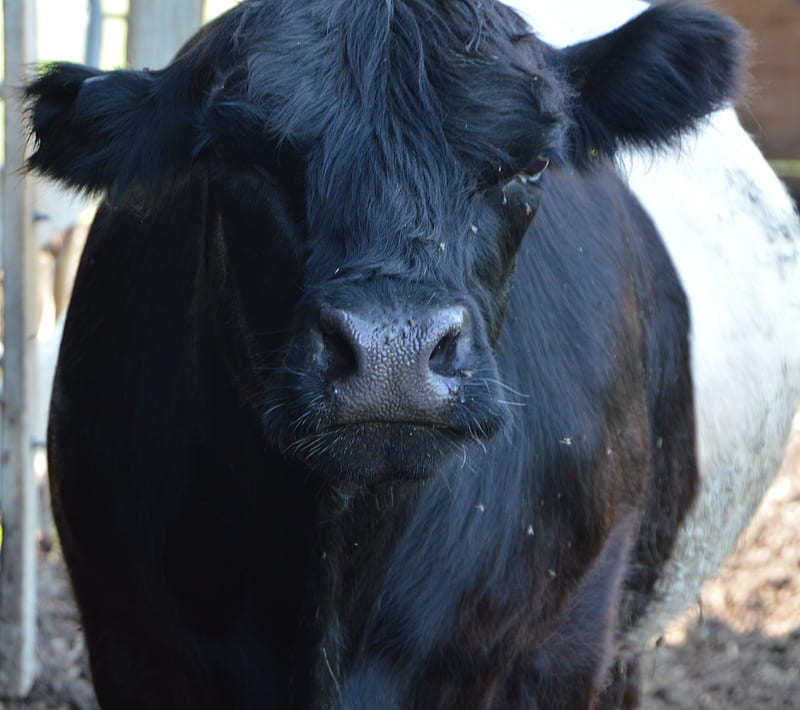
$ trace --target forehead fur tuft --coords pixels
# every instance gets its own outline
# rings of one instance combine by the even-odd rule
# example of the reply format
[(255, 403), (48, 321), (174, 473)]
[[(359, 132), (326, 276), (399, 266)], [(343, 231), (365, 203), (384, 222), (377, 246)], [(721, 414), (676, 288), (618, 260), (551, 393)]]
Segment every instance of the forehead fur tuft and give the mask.
[[(287, 1), (254, 2), (244, 6), (234, 38), (241, 61), (214, 100), (245, 105), (262, 120), (264, 135), (296, 147), (307, 162), (307, 199), (310, 227), (320, 229), (319, 217), (352, 235), (391, 232), (437, 238), (436, 231), (452, 229), (452, 215), (465, 212), (454, 202), (484, 184), (507, 179), (539, 154), (557, 153), (565, 123), (558, 80), (545, 59), (545, 48), (530, 36), (521, 20), (504, 6), (486, 2), (433, 3), (428, 0), (340, 0), (299, 3)], [(380, 224), (353, 224), (354, 219), (378, 220)], [(352, 210), (355, 203), (368, 209)]]

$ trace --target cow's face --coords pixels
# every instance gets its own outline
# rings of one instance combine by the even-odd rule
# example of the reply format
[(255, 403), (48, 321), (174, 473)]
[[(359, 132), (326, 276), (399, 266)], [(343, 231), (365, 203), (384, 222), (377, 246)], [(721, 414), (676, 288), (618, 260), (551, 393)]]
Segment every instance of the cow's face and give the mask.
[[(257, 374), (252, 399), (271, 439), (288, 455), (327, 473), (344, 477), (428, 475), (440, 467), (443, 458), (462, 455), (465, 444), (491, 437), (504, 422), (507, 406), (493, 352), (502, 324), (516, 253), (541, 198), (540, 175), (525, 174), (468, 191), (458, 182), (440, 187), (452, 209), (446, 223), (424, 229), (415, 224), (399, 234), (392, 224), (390, 206), (378, 211), (379, 225), (327, 224), (325, 211), (318, 215), (304, 203), (305, 186), (266, 172), (225, 168), (212, 190), (222, 229), (214, 236), (225, 259), (229, 287), (234, 291), (240, 329), (246, 334), (251, 369)], [(369, 221), (369, 197), (355, 190), (349, 203), (355, 219)], [(531, 170), (544, 170), (545, 162), (532, 161)], [(297, 164), (307, 166), (307, 158), (297, 156)]]
[(494, 359), (517, 251), (541, 200), (546, 198), (546, 162), (583, 169), (614, 152), (618, 142), (658, 143), (677, 134), (724, 99), (733, 85), (736, 28), (712, 13), (683, 5), (656, 7), (611, 35), (558, 52), (536, 40), (509, 9), (492, 3), (375, 2), (325, 3), (246, 2), (199, 35), (163, 73), (114, 72), (106, 75), (68, 65), (57, 65), (28, 89), (39, 147), (32, 165), (82, 188), (123, 190), (131, 184), (157, 195), (192, 171), (206, 175), (208, 222), (205, 264), (223, 303), (226, 332), (244, 354), (234, 378), (262, 421), (268, 440), (320, 473), (346, 478), (427, 476), (498, 431), (506, 416), (504, 389)]
[[(313, 469), (339, 477), (421, 477), (439, 470), (445, 457), (465, 457), (465, 447), (494, 435), (505, 421), (507, 406), (493, 352), (500, 333), (516, 254), (541, 199), (540, 181), (549, 156), (560, 150), (565, 121), (562, 83), (545, 59), (547, 48), (529, 39), (518, 19), (506, 11), (493, 17), (498, 33), (470, 49), (474, 23), (452, 13), (435, 37), (424, 36), (418, 16), (390, 15), (385, 4), (366, 16), (332, 12), (323, 30), (299, 12), (293, 32), (263, 32), (277, 21), (266, 5), (250, 31), (246, 81), (238, 64), (210, 90), (205, 107), (213, 210), (220, 215), (219, 244), (251, 356), (250, 369), (258, 374), (250, 396), (272, 442)], [(284, 36), (304, 38), (302, 46), (288, 45)], [(354, 46), (371, 54), (353, 62)]]

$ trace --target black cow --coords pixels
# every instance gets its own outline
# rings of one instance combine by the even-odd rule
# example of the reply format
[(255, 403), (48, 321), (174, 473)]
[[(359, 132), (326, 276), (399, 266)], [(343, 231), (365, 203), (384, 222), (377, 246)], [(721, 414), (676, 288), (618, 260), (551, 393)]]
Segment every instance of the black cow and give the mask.
[(634, 707), (634, 659), (618, 657), (617, 640), (640, 620), (697, 486), (686, 299), (655, 227), (611, 165), (618, 145), (666, 145), (730, 97), (737, 83), (741, 31), (728, 19), (685, 3), (657, 5), (609, 35), (558, 51), (537, 39), (513, 11), (490, 0), (247, 0), (197, 34), (164, 71), (100, 71), (69, 64), (50, 65), (26, 90), (36, 148), (31, 167), (83, 190), (106, 193), (83, 256), (67, 320), (52, 399), (49, 452), (56, 520), (83, 617), (97, 693), (104, 710), (323, 708), (346, 710), (580, 709)]

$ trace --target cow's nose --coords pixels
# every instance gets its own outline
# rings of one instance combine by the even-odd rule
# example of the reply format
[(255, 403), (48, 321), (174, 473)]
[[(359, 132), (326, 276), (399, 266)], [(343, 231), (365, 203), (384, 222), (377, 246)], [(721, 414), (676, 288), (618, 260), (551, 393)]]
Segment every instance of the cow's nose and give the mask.
[(472, 329), (467, 309), (461, 306), (416, 310), (412, 316), (399, 316), (395, 313), (378, 313), (368, 316), (340, 308), (322, 307), (319, 317), (322, 360), (335, 423), (403, 422), (446, 426), (449, 420), (450, 406), (457, 394), (464, 377), (468, 376), (472, 349)]

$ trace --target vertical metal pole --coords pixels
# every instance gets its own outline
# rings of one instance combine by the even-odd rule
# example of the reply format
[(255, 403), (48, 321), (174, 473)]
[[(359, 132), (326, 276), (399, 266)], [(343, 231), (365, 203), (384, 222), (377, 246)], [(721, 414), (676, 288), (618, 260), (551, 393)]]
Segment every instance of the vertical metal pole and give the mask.
[(2, 410), (2, 446), (0, 450), (0, 512), (2, 516), (3, 538), (0, 554), (0, 697), (24, 697), (32, 685), (35, 673), (36, 559), (36, 493), (30, 432), (30, 411), (36, 395), (35, 361), (36, 247), (32, 226), (33, 204), (30, 181), (21, 172), (25, 156), (24, 123), (18, 90), (23, 84), (25, 70), (35, 57), (34, 0), (5, 0), (5, 69), (4, 94), (6, 114), (5, 146), (6, 164), (3, 180), (4, 203), (2, 207), (4, 284), (4, 351)]
[(88, 0), (88, 7), (89, 17), (87, 31), (86, 45), (84, 61), (88, 65), (97, 67), (100, 63), (100, 58), (102, 46), (103, 20), (102, 0)]

